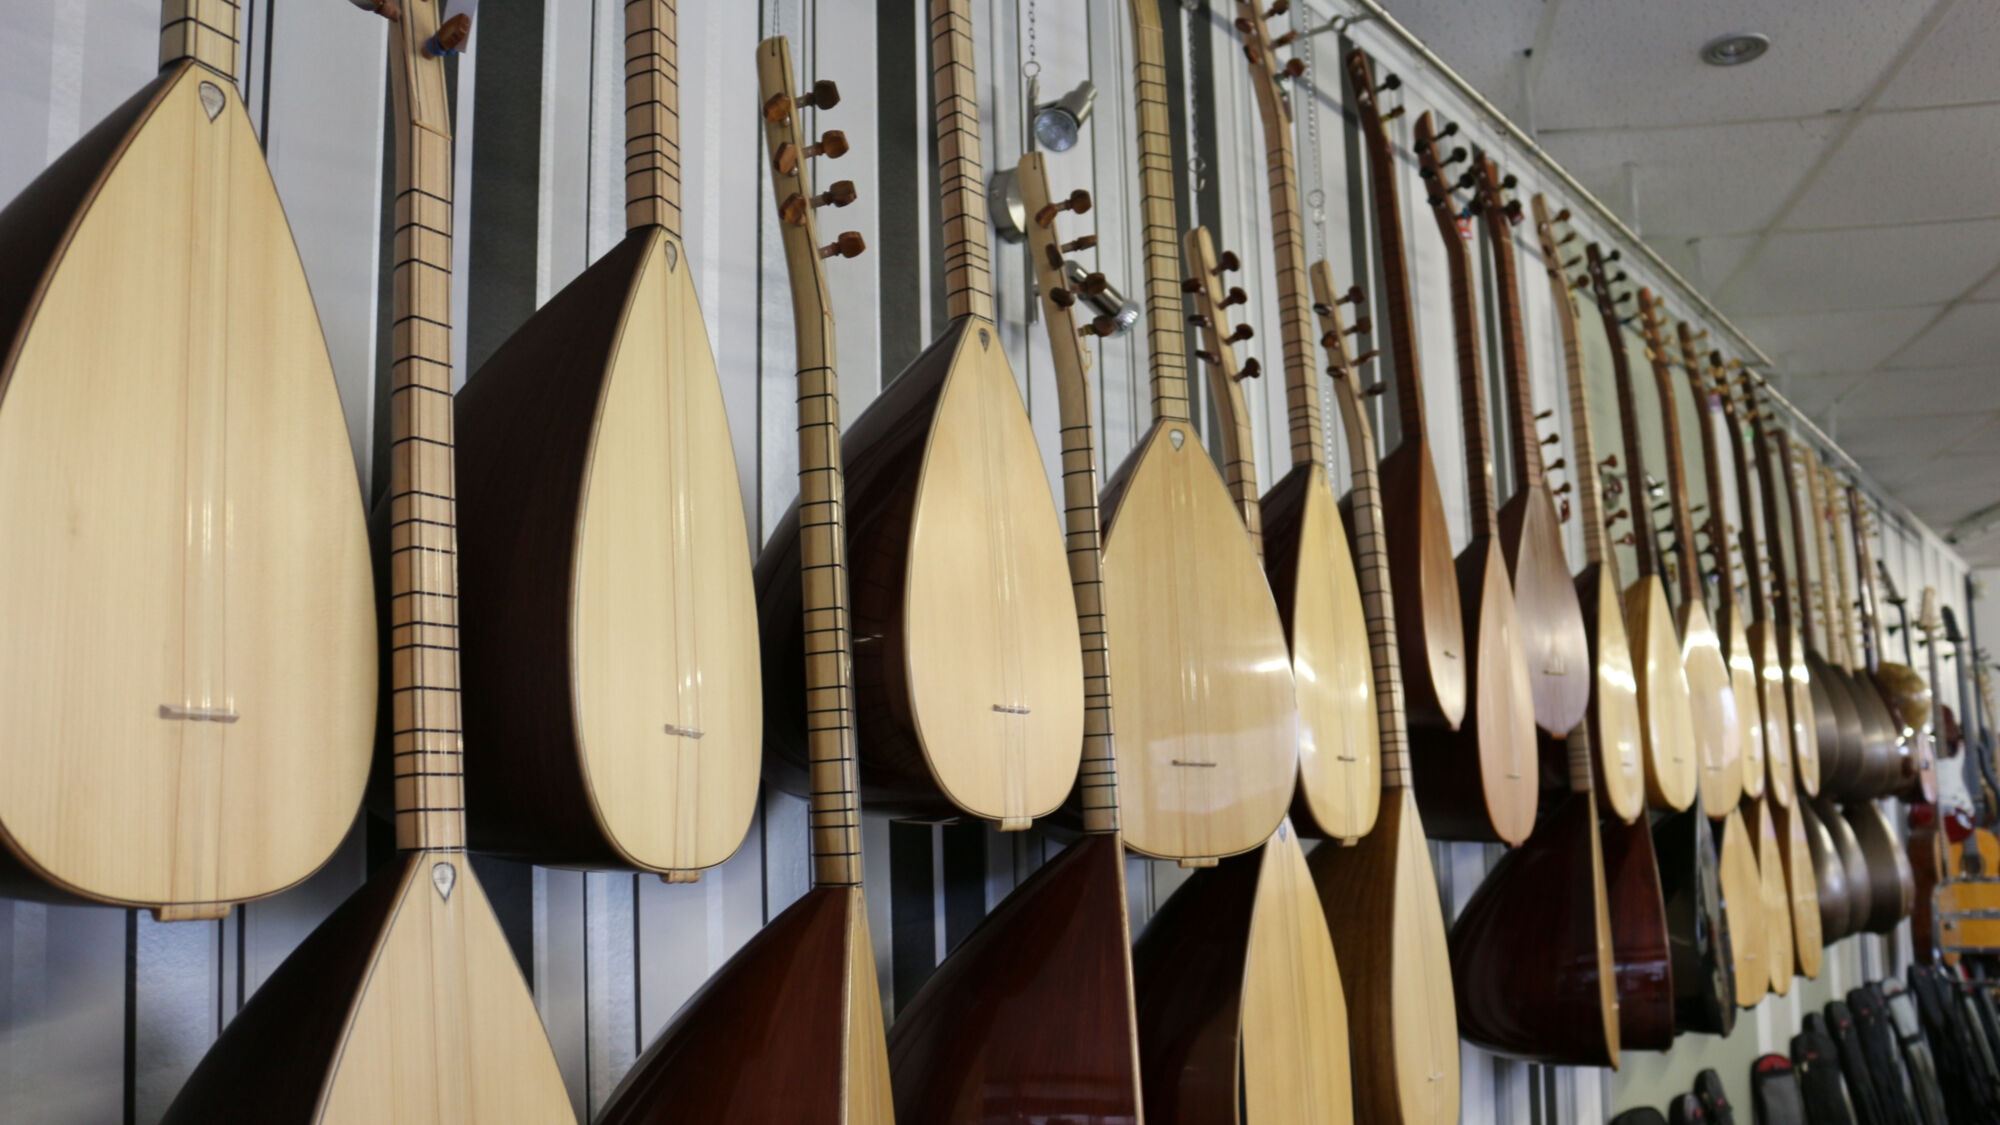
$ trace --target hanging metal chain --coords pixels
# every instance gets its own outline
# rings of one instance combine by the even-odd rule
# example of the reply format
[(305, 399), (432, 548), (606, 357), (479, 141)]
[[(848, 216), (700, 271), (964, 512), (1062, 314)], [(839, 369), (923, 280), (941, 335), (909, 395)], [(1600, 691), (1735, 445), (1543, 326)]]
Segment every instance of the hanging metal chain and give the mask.
[(1315, 234), (1315, 261), (1325, 257), (1325, 192), (1320, 185), (1324, 175), (1320, 143), (1320, 99), (1317, 88), (1318, 71), (1317, 67), (1315, 38), (1309, 36), (1303, 40), (1301, 53), (1307, 65), (1306, 77), (1296, 85), (1308, 102), (1306, 120), (1314, 187), (1307, 197)]

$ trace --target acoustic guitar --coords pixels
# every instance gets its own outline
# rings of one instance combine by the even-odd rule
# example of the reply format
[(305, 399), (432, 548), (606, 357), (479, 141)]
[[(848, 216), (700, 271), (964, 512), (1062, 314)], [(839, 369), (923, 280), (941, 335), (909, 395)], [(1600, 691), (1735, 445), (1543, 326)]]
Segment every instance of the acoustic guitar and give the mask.
[[(1300, 832), (1344, 840), (1358, 838), (1372, 827), (1382, 790), (1368, 636), (1345, 528), (1327, 474), (1304, 245), (1305, 220), (1299, 204), (1291, 111), (1278, 79), (1301, 71), (1299, 59), (1279, 68), (1263, 10), (1256, 3), (1237, 0), (1237, 25), (1243, 34), (1264, 135), (1282, 337), (1291, 469), (1263, 496), (1260, 515), (1266, 573), (1290, 644), (1298, 709), (1299, 778), (1292, 817)], [(1233, 487), (1239, 487), (1234, 454), (1225, 457)], [(1141, 128), (1141, 145), (1164, 145)], [(1235, 300), (1243, 291), (1233, 288), (1223, 299)]]
[(167, 1122), (362, 1123), (421, 1121), (452, 1125), (573, 1122), (569, 1097), (531, 995), (467, 856), (462, 767), (466, 749), (459, 722), (453, 424), (451, 407), (453, 143), (443, 52), (464, 42), (471, 20), (462, 14), (440, 27), (440, 0), (405, 0), (388, 34), (395, 181), (386, 549), (391, 689), (388, 724), (393, 767), (398, 858), (380, 869), (292, 952), (229, 1024), (164, 1115)]
[(1687, 684), (1695, 747), (1699, 758), (1700, 809), (1716, 821), (1735, 814), (1742, 792), (1742, 726), (1729, 667), (1707, 607), (1690, 503), (1690, 484), (1684, 460), (1677, 391), (1659, 306), (1649, 289), (1639, 289), (1639, 320), (1656, 387), (1661, 417), (1676, 567), (1675, 628), (1681, 639), (1681, 660)]
[(1612, 358), (1626, 460), (1638, 575), (1623, 593), (1627, 632), (1634, 659), (1646, 769), (1647, 800), (1654, 806), (1678, 811), (1689, 807), (1696, 798), (1700, 767), (1678, 633), (1667, 606), (1656, 542), (1649, 532), (1651, 518), (1641, 486), (1647, 479), (1634, 387), (1624, 340), (1624, 315), (1618, 309), (1632, 294), (1613, 295), (1612, 286), (1624, 279), (1624, 273), (1607, 274), (1607, 258), (1593, 242), (1586, 247), (1588, 275)]
[(329, 858), (349, 830), (368, 775), (379, 672), (367, 535), (346, 421), (305, 273), (237, 85), (238, 7), (225, 0), (165, 0), (157, 76), (91, 129), (0, 212), (0, 494), (4, 699), (11, 731), (0, 764), (0, 888), (7, 896), (149, 908), (160, 920), (207, 919), (304, 881)]
[[(1884, 601), (1875, 587), (1876, 576), (1887, 572), (1873, 559), (1869, 544), (1875, 532), (1858, 490), (1851, 484), (1845, 487), (1846, 506), (1850, 517), (1866, 627), (1864, 648), (1869, 658), (1870, 675), (1901, 747), (1895, 760), (1899, 769), (1882, 788), (1881, 795), (1934, 804), (1937, 792), (1935, 754), (1928, 725), (1932, 700), (1928, 686), (1908, 663), (1895, 663), (1886, 656), (1880, 608)], [(1891, 586), (1890, 602), (1901, 602)], [(1903, 629), (1907, 644), (1908, 629), (1906, 616)]]
[(557, 294), (492, 355), (457, 396), (462, 514), (466, 726), (483, 755), (467, 775), (474, 846), (545, 865), (651, 870), (687, 882), (736, 851), (754, 814), (761, 763), (762, 710), (749, 546), (720, 386), (681, 233), (676, 2), (626, 5), (626, 239)]
[(1470, 672), (1459, 587), (1440, 487), (1429, 447), (1399, 195), (1397, 161), (1377, 94), (1401, 87), (1400, 77), (1392, 75), (1378, 88), (1366, 53), (1356, 48), (1346, 56), (1347, 75), (1362, 129), (1378, 237), (1378, 249), (1401, 441), (1380, 465), (1380, 489), (1392, 583), (1403, 611), (1395, 617), (1409, 726), (1458, 729), (1466, 711)]
[[(1334, 947), (1302, 849), (1288, 819), (1262, 848), (1197, 872), (1158, 910), (1133, 953), (1146, 1107), (1153, 1122), (1290, 1122), (1299, 1125), (1354, 1121), (1347, 1012)], [(1224, 441), (1231, 454), (1248, 453), (1249, 423), (1234, 352), (1229, 297), (1218, 280), (1217, 256), (1206, 228), (1195, 228), (1185, 239), (1185, 254), (1197, 300), (1197, 323), (1222, 431), (1243, 437)], [(1246, 455), (1240, 503), (1245, 521), (1254, 521), (1258, 509), (1254, 463)]]
[(1519, 843), (1533, 829), (1539, 794), (1535, 709), (1520, 623), (1501, 543), (1492, 464), (1474, 282), (1467, 239), (1458, 230), (1459, 209), (1446, 170), (1450, 162), (1466, 159), (1463, 146), (1445, 154), (1428, 110), (1416, 122), (1414, 147), (1448, 264), (1473, 536), (1456, 560), (1466, 651), (1467, 708), (1464, 722), (1455, 730), (1417, 725), (1411, 732), (1418, 801), (1427, 827), (1434, 836)]
[[(1914, 633), (1908, 610), (1908, 599), (1901, 594), (1882, 559), (1874, 559), (1874, 572), (1886, 590), (1882, 600), (1896, 610), (1905, 658), (1901, 664), (1883, 662), (1884, 681), (1892, 685), (1893, 713), (1906, 724), (1909, 750), (1903, 787), (1896, 795), (1913, 804), (1936, 805), (1938, 797), (1936, 711), (1933, 690), (1935, 671), (1928, 678), (1914, 673)], [(1929, 633), (1937, 628), (1935, 589), (1926, 588), (1916, 629), (1925, 630), (1925, 645), (1930, 645)]]
[(1841, 658), (1860, 725), (1858, 767), (1855, 781), (1846, 796), (1853, 799), (1870, 798), (1885, 794), (1893, 787), (1901, 770), (1900, 730), (1869, 671), (1865, 650), (1863, 615), (1872, 613), (1872, 607), (1863, 607), (1860, 600), (1868, 593), (1865, 585), (1858, 592), (1850, 582), (1850, 563), (1854, 557), (1844, 539), (1848, 521), (1843, 516), (1844, 497), (1836, 487), (1823, 499), (1823, 525), (1839, 591), (1837, 601), (1829, 595), (1829, 602), (1836, 607), (1842, 637)]
[[(1041, 154), (1023, 155), (1016, 173), (1025, 209), (1030, 260), (1053, 358), (1061, 419), (1064, 525), (1086, 680), (1085, 746), (1078, 789), (1085, 833), (1002, 900), (900, 1009), (887, 1041), (898, 1117), (906, 1121), (1091, 1120), (1113, 1125), (1137, 1125), (1142, 1120), (1139, 1055), (1115, 749), (1108, 631), (1103, 604), (1093, 395), (1081, 340), (1097, 329), (1076, 324), (1077, 287), (1097, 284), (1100, 274), (1072, 284), (1056, 223), (1063, 213), (1087, 209), (1088, 194), (1052, 200)], [(1224, 974), (1180, 973), (1185, 980)]]
[(1383, 797), (1375, 828), (1351, 846), (1320, 846), (1308, 860), (1337, 953), (1349, 1016), (1354, 1108), (1358, 1120), (1395, 1125), (1450, 1125), (1458, 1120), (1460, 1104), (1458, 1032), (1452, 981), (1441, 969), (1449, 958), (1442, 910), (1422, 820), (1412, 792), (1397, 624), (1372, 425), (1364, 405), (1357, 360), (1348, 351), (1339, 305), (1347, 300), (1359, 306), (1366, 295), (1352, 290), (1337, 298), (1328, 266), (1323, 260), (1311, 267), (1311, 285), (1347, 446), (1352, 485), (1348, 507), (1356, 565), (1370, 637), (1383, 767)]
[[(1803, 650), (1800, 614), (1794, 608), (1793, 596), (1796, 591), (1784, 541), (1785, 513), (1779, 498), (1782, 487), (1787, 495), (1797, 495), (1774, 462), (1774, 446), (1771, 431), (1777, 429), (1776, 442), (1784, 442), (1784, 430), (1766, 425), (1766, 410), (1753, 404), (1748, 414), (1753, 432), (1769, 553), (1772, 624), (1778, 658), (1785, 670), (1787, 703), (1792, 729), (1790, 766), (1799, 791), (1810, 797), (1818, 792), (1818, 731), (1811, 675)], [(1779, 803), (1790, 807), (1785, 792), (1778, 791)]]
[[(812, 764), (809, 821), (813, 887), (760, 930), (683, 1006), (613, 1091), (597, 1125), (657, 1125), (668, 1121), (824, 1123), (828, 1125), (892, 1125), (895, 1112), (863, 886), (855, 729), (855, 668), (834, 318), (823, 256), (853, 257), (864, 249), (859, 235), (849, 231), (824, 247), (819, 243), (806, 133), (787, 40), (779, 36), (760, 43), (756, 55), (763, 130), (794, 309), (801, 534), (784, 548), (802, 552), (801, 593), (807, 751)], [(815, 83), (816, 101), (829, 86)]]
[(1514, 494), (1499, 509), (1500, 539), (1511, 577), (1523, 650), (1527, 660), (1536, 722), (1547, 735), (1564, 740), (1584, 719), (1594, 679), (1583, 613), (1563, 548), (1560, 516), (1547, 477), (1532, 395), (1513, 230), (1522, 217), (1521, 202), (1504, 198), (1514, 183), (1512, 175), (1503, 178), (1491, 158), (1476, 151), (1473, 160), (1475, 206), (1489, 241), (1497, 301), (1503, 371), (1511, 409), (1505, 411), (1512, 448)]
[[(1766, 799), (1789, 808), (1794, 798), (1793, 747), (1807, 736), (1793, 717), (1793, 686), (1777, 645), (1777, 631), (1765, 581), (1766, 570), (1759, 531), (1759, 507), (1753, 499), (1757, 485), (1753, 482), (1742, 414), (1731, 384), (1719, 376), (1716, 387), (1729, 436), (1734, 481), (1737, 489), (1737, 509), (1743, 524), (1740, 531), (1746, 581), (1751, 597), (1749, 621), (1745, 628), (1746, 647), (1754, 664), (1764, 724)], [(1721, 358), (1712, 353), (1712, 362)]]
[(1538, 238), (1562, 341), (1572, 445), (1578, 468), (1573, 472), (1586, 562), (1574, 581), (1584, 613), (1592, 680), (1586, 718), (1588, 742), (1594, 754), (1593, 769), (1600, 805), (1626, 825), (1640, 819), (1644, 810), (1643, 746), (1634, 669), (1626, 634), (1616, 559), (1608, 538), (1604, 500), (1588, 410), (1588, 397), (1572, 283), (1561, 247), (1576, 238), (1574, 230), (1557, 234), (1557, 225), (1568, 220), (1567, 210), (1551, 215), (1544, 197), (1538, 193), (1532, 200)]
[[(847, 511), (854, 595), (856, 718), (864, 797), (873, 805), (896, 815), (975, 816), (1012, 831), (1057, 808), (1072, 790), (1080, 760), (1083, 721), (1082, 666), (1059, 520), (1025, 409), (995, 325), (970, 0), (931, 0), (931, 44), (948, 327), (852, 422), (842, 440), (851, 485)], [(756, 569), (766, 706), (765, 777), (791, 792), (810, 789), (805, 727), (797, 512), (786, 513)], [(844, 134), (800, 138), (800, 155), (837, 157), (848, 149)]]
[[(1802, 631), (1812, 686), (1823, 790), (1830, 789), (1834, 795), (1858, 792), (1867, 759), (1858, 693), (1862, 689), (1848, 669), (1853, 662), (1846, 652), (1845, 603), (1836, 606), (1837, 582), (1833, 574), (1839, 555), (1831, 505), (1816, 471), (1803, 473), (1806, 496), (1793, 495), (1791, 527), (1795, 552), (1801, 561)], [(1818, 598), (1805, 564), (1808, 521), (1814, 530), (1814, 554), (1818, 564)], [(1823, 632), (1815, 634), (1815, 620), (1823, 621)]]

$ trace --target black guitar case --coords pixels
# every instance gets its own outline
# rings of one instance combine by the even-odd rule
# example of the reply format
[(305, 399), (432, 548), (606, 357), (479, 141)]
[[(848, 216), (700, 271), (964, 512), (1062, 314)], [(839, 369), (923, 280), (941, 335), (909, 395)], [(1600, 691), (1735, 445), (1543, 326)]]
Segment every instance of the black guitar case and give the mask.
[(1869, 1067), (1861, 1033), (1847, 1004), (1835, 999), (1827, 1004), (1824, 1012), (1827, 1032), (1836, 1044), (1841, 1068), (1848, 1090), (1857, 1125), (1891, 1125), (1891, 1119), (1885, 1114)]
[(1975, 1010), (1969, 1002), (1969, 992), (1951, 970), (1941, 966), (1912, 966), (1908, 969), (1909, 990), (1917, 1000), (1918, 1013), (1934, 1055), (1946, 1110), (1954, 1125), (1993, 1125), (2000, 1117), (2000, 1074)]
[(1899, 1042), (1879, 987), (1869, 984), (1851, 990), (1847, 999), (1862, 1046), (1867, 1068), (1873, 1080), (1878, 1105), (1883, 1112), (1885, 1125), (1923, 1125), (1915, 1104), (1915, 1098), (1903, 1061)]
[(1710, 1125), (1735, 1125), (1733, 1111), (1718, 1073), (1712, 1068), (1705, 1068), (1697, 1074), (1694, 1084), (1694, 1092)]
[(1757, 1125), (1818, 1125), (1808, 1118), (1791, 1061), (1781, 1054), (1766, 1054), (1752, 1063), (1752, 1097)]
[(1667, 1125), (1666, 1119), (1657, 1109), (1642, 1107), (1623, 1112), (1612, 1118), (1608, 1125)]
[(1949, 1125), (1935, 1057), (1921, 1023), (1915, 999), (1901, 981), (1890, 979), (1878, 986), (1899, 1045), (1903, 1061), (1909, 1077), (1916, 1107), (1924, 1125)]
[(1856, 1125), (1838, 1058), (1838, 1049), (1815, 1014), (1808, 1014), (1805, 1028), (1791, 1039), (1791, 1056), (1808, 1120), (1814, 1125)]
[(1668, 1125), (1707, 1125), (1708, 1120), (1699, 1100), (1693, 1093), (1679, 1095), (1669, 1106)]
[(1675, 999), (1675, 1028), (1727, 1036), (1733, 1028), (1737, 1013), (1730, 936), (1722, 915), (1718, 860), (1708, 819), (1697, 806), (1669, 815), (1653, 825), (1652, 832), (1668, 926)]

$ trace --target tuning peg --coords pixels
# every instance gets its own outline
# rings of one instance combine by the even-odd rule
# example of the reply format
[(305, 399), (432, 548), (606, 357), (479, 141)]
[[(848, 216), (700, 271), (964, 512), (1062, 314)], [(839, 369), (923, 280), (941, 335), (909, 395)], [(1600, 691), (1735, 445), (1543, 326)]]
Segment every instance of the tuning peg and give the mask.
[(1250, 378), (1257, 378), (1261, 376), (1261, 363), (1254, 357), (1245, 361), (1239, 370), (1236, 376), (1237, 381)]
[[(1289, 79), (1296, 80), (1303, 77), (1307, 69), (1306, 65), (1303, 59), (1295, 57), (1286, 62), (1276, 77), (1280, 79)], [(1289, 33), (1277, 41), (1273, 41), (1277, 45), (1281, 45), (1285, 42), (1289, 42), (1295, 33)]]
[[(1468, 155), (1465, 146), (1457, 146), (1439, 163), (1442, 167), (1467, 159)], [(1468, 186), (1462, 178), (1459, 186)]]
[(1247, 294), (1242, 287), (1231, 287), (1228, 293), (1218, 304), (1222, 307), (1228, 307), (1245, 304), (1247, 300)]
[(1602, 257), (1604, 262), (1611, 262), (1620, 260), (1622, 252), (1620, 249), (1614, 248)]
[[(1378, 397), (1386, 393), (1388, 385), (1382, 382), (1378, 382), (1364, 389), (1363, 394), (1368, 397)], [(1376, 353), (1372, 351), (1365, 354), (1362, 359), (1373, 357)]]
[(1544, 421), (1553, 417), (1554, 413), (1553, 408), (1538, 411), (1534, 416), (1536, 421)]
[(831, 109), (839, 103), (840, 95), (837, 86), (833, 81), (821, 79), (814, 82), (812, 90), (797, 97), (798, 104), (823, 109)]
[(1064, 201), (1047, 203), (1036, 215), (1036, 221), (1040, 226), (1047, 227), (1060, 212), (1068, 211), (1081, 215), (1091, 209), (1091, 198), (1088, 192), (1082, 189), (1076, 189)]
[(1076, 296), (1065, 286), (1052, 287), (1048, 294), (1051, 301), (1059, 307), (1068, 308), (1075, 304)]
[(1564, 495), (1568, 493), (1572, 490), (1572, 486), (1568, 481), (1551, 490), (1552, 495)]
[(1205, 314), (1199, 313), (1189, 314), (1187, 318), (1187, 322), (1199, 328), (1207, 328), (1212, 327), (1212, 319)]
[(1274, 0), (1273, 4), (1263, 13), (1267, 19), (1283, 15), (1290, 11), (1290, 0)]
[(1077, 290), (1089, 296), (1097, 296), (1109, 290), (1109, 280), (1100, 272), (1093, 271), (1084, 275), (1076, 285)]
[(1231, 343), (1245, 341), (1254, 337), (1255, 333), (1253, 328), (1248, 324), (1238, 324), (1225, 341)]
[(1634, 546), (1636, 542), (1634, 533), (1629, 532), (1615, 541), (1620, 545), (1629, 546)]
[(1219, 276), (1226, 272), (1232, 272), (1241, 269), (1240, 258), (1232, 251), (1223, 251), (1218, 258), (1218, 265), (1210, 273)]
[(1399, 74), (1391, 73), (1380, 83), (1375, 88), (1377, 93), (1398, 89), (1403, 85)]
[(1060, 248), (1063, 253), (1071, 253), (1096, 248), (1098, 238), (1094, 235), (1086, 235), (1062, 244)]
[(1508, 173), (1503, 176), (1499, 186), (1503, 190), (1513, 190), (1517, 184), (1517, 177), (1512, 173)]
[[(1565, 223), (1569, 221), (1571, 214), (1568, 208), (1561, 208), (1551, 219), (1551, 223)], [(1572, 237), (1575, 232), (1570, 232)]]
[(1405, 114), (1405, 106), (1398, 105), (1382, 115), (1381, 119), (1384, 124)]
[(1502, 209), (1511, 222), (1519, 222), (1522, 218), (1522, 209), (1519, 199), (1509, 200)]
[(773, 123), (781, 122), (792, 112), (793, 98), (781, 91), (766, 100), (763, 106), (763, 115), (766, 121)]
[(1357, 319), (1353, 325), (1346, 329), (1346, 334), (1358, 336), (1372, 332), (1372, 322), (1370, 318), (1364, 316)]
[(1090, 336), (1107, 337), (1113, 335), (1118, 329), (1118, 323), (1115, 317), (1108, 315), (1100, 315), (1087, 324), (1079, 327), (1079, 336)]
[(849, 144), (842, 130), (830, 130), (823, 134), (819, 142), (806, 146), (802, 154), (808, 158), (824, 155), (831, 159), (839, 159), (849, 151)]
[(1550, 472), (1562, 471), (1566, 470), (1566, 460), (1560, 457), (1548, 463), (1545, 467), (1545, 471)]
[(1629, 518), (1629, 510), (1622, 508), (1609, 514), (1605, 519), (1605, 524), (1608, 527), (1623, 519)]
[(1194, 353), (1196, 358), (1211, 365), (1219, 365), (1221, 361), (1220, 356), (1214, 353), (1204, 350), (1197, 349)]
[(819, 257), (824, 258), (838, 256), (844, 258), (853, 258), (864, 252), (866, 248), (863, 236), (857, 231), (848, 231), (839, 235), (833, 243), (820, 248)]
[(1559, 433), (1552, 433), (1540, 439), (1540, 443), (1545, 445), (1559, 443), (1561, 439)]
[(856, 200), (857, 192), (854, 183), (849, 180), (841, 180), (832, 184), (827, 191), (812, 198), (813, 207), (820, 207), (830, 204), (836, 207), (846, 207)]
[(1619, 457), (1615, 452), (1599, 461), (1600, 467), (1615, 468), (1619, 465)]
[(1361, 285), (1355, 283), (1340, 297), (1336, 299), (1336, 303), (1352, 303), (1358, 307), (1365, 298), (1365, 291)]
[(1298, 31), (1293, 29), (1271, 39), (1270, 43), (1274, 48), (1287, 46), (1298, 38)]
[(1570, 519), (1572, 514), (1570, 501), (1565, 498), (1560, 502), (1559, 509), (1559, 522), (1567, 523)]
[(1573, 241), (1577, 238), (1577, 234), (1573, 229), (1566, 232), (1555, 241), (1557, 246), (1565, 245)]

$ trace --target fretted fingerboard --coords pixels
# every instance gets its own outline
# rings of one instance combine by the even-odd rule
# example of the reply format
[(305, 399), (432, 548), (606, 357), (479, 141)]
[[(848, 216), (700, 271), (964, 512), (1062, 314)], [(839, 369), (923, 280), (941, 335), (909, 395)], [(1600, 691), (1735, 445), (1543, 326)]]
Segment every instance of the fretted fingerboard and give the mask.
[(1622, 323), (1613, 305), (1608, 285), (1600, 277), (1596, 282), (1600, 314), (1612, 359), (1625, 455), (1626, 497), (1634, 532), (1632, 536), (1639, 577), (1657, 576), (1660, 570), (1652, 524), (1642, 439), (1637, 412), (1637, 402)]
[(1771, 564), (1771, 619), (1777, 627), (1779, 656), (1789, 665), (1795, 662), (1791, 572), (1783, 539), (1784, 514), (1780, 502), (1780, 471), (1771, 454), (1774, 438), (1782, 452), (1783, 430), (1767, 431), (1759, 419), (1754, 425), (1761, 491), (1765, 514), (1766, 547)]
[[(1211, 393), (1218, 415), (1217, 436), (1225, 483), (1260, 560), (1263, 555), (1260, 494), (1255, 461), (1254, 435), (1232, 345), (1227, 338), (1235, 330), (1228, 317), (1229, 307), (1221, 304), (1215, 296), (1219, 286), (1207, 280), (1199, 306), (1203, 315), (1201, 331), (1203, 349), (1211, 358), (1207, 363)], [(1198, 227), (1187, 234), (1184, 247), (1187, 260), (1197, 277), (1210, 279), (1217, 268), (1217, 256), (1207, 227)]]
[(1772, 620), (1761, 569), (1763, 564), (1758, 529), (1758, 514), (1742, 422), (1737, 413), (1734, 397), (1724, 388), (1722, 402), (1730, 438), (1733, 473), (1736, 483), (1739, 515), (1742, 521), (1740, 545), (1744, 555), (1747, 580), (1755, 620), (1767, 622)]
[(947, 307), (949, 317), (974, 316), (991, 321), (994, 317), (986, 195), (981, 144), (975, 48), (968, 0), (931, 0), (931, 27), (936, 136), (939, 154)]
[[(1472, 526), (1474, 537), (1490, 537), (1498, 534), (1496, 489), (1490, 451), (1489, 426), (1476, 302), (1467, 241), (1458, 228), (1455, 205), (1449, 193), (1450, 181), (1441, 175), (1429, 186), (1442, 194), (1432, 200), (1433, 213), (1447, 257), (1451, 296), (1452, 318)], [(1428, 131), (1429, 113), (1418, 123), (1420, 144)]]
[(628, 0), (625, 7), (626, 159), (626, 215), (628, 230), (657, 225), (678, 238), (681, 224), (681, 171), (679, 137), (677, 51), (677, 14), (675, 0)]
[[(1611, 559), (1601, 483), (1589, 415), (1587, 387), (1582, 359), (1578, 315), (1557, 246), (1546, 240), (1543, 247), (1552, 303), (1557, 313), (1573, 452), (1577, 467), (1571, 475), (1574, 481), (1587, 563), (1603, 566)], [(1538, 225), (1546, 230), (1551, 222), (1544, 197), (1537, 195), (1533, 201)]]
[(404, 70), (408, 80), (392, 82), (397, 122), (393, 245), (389, 452), (390, 649), (392, 704), (391, 729), (398, 847), (407, 850), (454, 850), (464, 847), (463, 740), (460, 722), (451, 329), (452, 137), (441, 60), (424, 58), (420, 46), (437, 20), (431, 0), (417, 0), (429, 13), (407, 4), (404, 19), (391, 25), (392, 65)]
[(1375, 106), (1372, 71), (1365, 53), (1357, 48), (1348, 55), (1347, 66), (1350, 83), (1358, 99), (1366, 99), (1360, 115), (1368, 154), (1368, 174), (1377, 229), (1383, 292), (1378, 307), (1386, 312), (1395, 368), (1395, 385), (1401, 431), (1405, 440), (1425, 438), (1421, 375), (1416, 346), (1407, 257), (1404, 245), (1398, 181), (1400, 173), (1385, 122)]
[(1504, 209), (1489, 207), (1481, 211), (1494, 263), (1505, 383), (1510, 393), (1513, 474), (1517, 492), (1540, 485), (1545, 480), (1545, 466), (1537, 433), (1516, 262), (1511, 217)]
[(1145, 270), (1146, 302), (1153, 419), (1189, 419), (1186, 351), (1178, 219), (1171, 148), (1171, 129), (1163, 33), (1155, 0), (1130, 0), (1135, 32), (1134, 92), (1139, 150), (1140, 211)]
[(1684, 320), (1677, 326), (1683, 362), (1696, 402), (1702, 407), (1698, 412), (1704, 472), (1710, 509), (1707, 524), (1717, 579), (1718, 613), (1733, 615), (1736, 602), (1732, 550), (1727, 524), (1720, 453), (1714, 433), (1715, 415), (1721, 407), (1711, 389), (1692, 329)]
[(1683, 605), (1700, 602), (1699, 558), (1694, 542), (1693, 529), (1675, 389), (1663, 336), (1659, 328), (1656, 312), (1652, 309), (1650, 292), (1642, 288), (1639, 298), (1645, 311), (1647, 345), (1660, 406), (1670, 506), (1675, 533), (1675, 552), (1678, 558), (1677, 583)]
[(235, 0), (165, 0), (162, 7), (159, 53), (159, 65), (163, 70), (185, 60), (191, 60), (233, 83), (237, 72), (239, 5)]

